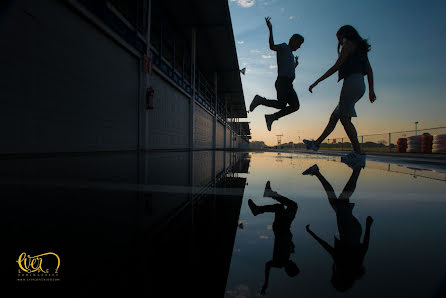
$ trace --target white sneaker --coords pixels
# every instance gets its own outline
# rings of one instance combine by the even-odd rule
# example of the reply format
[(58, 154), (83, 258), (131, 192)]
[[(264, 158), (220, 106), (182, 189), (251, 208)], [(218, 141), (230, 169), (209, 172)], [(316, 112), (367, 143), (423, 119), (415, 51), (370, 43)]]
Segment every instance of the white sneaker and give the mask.
[(341, 162), (345, 163), (347, 165), (351, 168), (353, 169), (357, 167), (361, 167), (364, 168), (366, 163), (366, 155), (364, 154), (359, 154), (354, 151), (352, 151), (346, 155), (341, 157)]
[(313, 140), (309, 140), (305, 139), (304, 138), (303, 143), (305, 143), (306, 147), (307, 150), (311, 149), (316, 152), (320, 149), (319, 148), (315, 143)]

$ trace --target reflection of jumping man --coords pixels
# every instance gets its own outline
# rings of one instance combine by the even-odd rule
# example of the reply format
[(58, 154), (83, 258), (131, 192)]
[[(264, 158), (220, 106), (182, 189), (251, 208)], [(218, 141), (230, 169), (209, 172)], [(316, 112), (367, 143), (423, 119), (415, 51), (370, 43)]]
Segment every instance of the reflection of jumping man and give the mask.
[(313, 175), (317, 177), (326, 191), (329, 202), (336, 214), (338, 230), (339, 230), (339, 239), (335, 237), (334, 248), (315, 234), (307, 224), (306, 228), (307, 232), (332, 256), (334, 262), (333, 267), (332, 283), (335, 288), (340, 291), (345, 291), (353, 286), (354, 281), (360, 278), (364, 273), (363, 261), (369, 245), (370, 229), (373, 222), (372, 217), (368, 216), (366, 222), (366, 228), (363, 243), (361, 243), (362, 228), (360, 223), (352, 214), (354, 203), (350, 203), (349, 199), (356, 188), (356, 183), (361, 171), (360, 167), (355, 168), (349, 180), (338, 198), (336, 196), (333, 188), (320, 172), (317, 165), (314, 165), (302, 173), (304, 175)]
[(275, 218), (273, 224), (273, 230), (275, 238), (274, 243), (273, 258), (265, 264), (265, 281), (260, 294), (264, 295), (268, 286), (269, 275), (271, 267), (280, 268), (284, 268), (287, 274), (291, 277), (295, 276), (300, 272), (297, 266), (290, 258), (290, 254), (294, 252), (294, 245), (292, 241), (292, 234), (290, 230), (291, 224), (295, 217), (298, 208), (297, 203), (287, 198), (280, 195), (271, 189), (269, 180), (265, 186), (264, 197), (270, 197), (280, 202), (278, 204), (258, 206), (250, 199), (248, 200), (248, 204), (254, 216), (266, 212), (271, 212), (275, 213)]
[(299, 63), (298, 62), (298, 57), (294, 57), (292, 52), (297, 50), (301, 46), (305, 39), (299, 34), (294, 34), (290, 39), (288, 44), (284, 43), (280, 44), (274, 44), (272, 29), (271, 17), (265, 18), (269, 31), (269, 45), (271, 50), (276, 51), (277, 57), (278, 76), (275, 85), (277, 93), (277, 100), (270, 100), (260, 96), (256, 95), (250, 105), (250, 111), (252, 112), (258, 105), (262, 105), (275, 108), (281, 110), (276, 113), (265, 115), (266, 124), (269, 131), (271, 131), (271, 127), (273, 122), (278, 119), (296, 111), (299, 109), (299, 101), (292, 84), (295, 77), (295, 69)]

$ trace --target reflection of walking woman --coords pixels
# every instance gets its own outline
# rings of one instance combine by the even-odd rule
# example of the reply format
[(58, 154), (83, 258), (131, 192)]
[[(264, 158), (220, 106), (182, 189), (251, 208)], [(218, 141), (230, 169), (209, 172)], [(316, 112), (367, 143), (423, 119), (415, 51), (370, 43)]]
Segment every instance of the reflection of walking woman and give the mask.
[(333, 267), (332, 283), (335, 288), (340, 291), (344, 291), (352, 287), (355, 280), (359, 279), (364, 273), (363, 261), (369, 245), (370, 229), (373, 219), (369, 215), (366, 220), (366, 229), (363, 242), (361, 244), (362, 227), (358, 220), (354, 217), (352, 213), (354, 205), (349, 200), (356, 187), (357, 180), (361, 171), (360, 166), (354, 169), (350, 178), (339, 197), (337, 198), (333, 188), (320, 172), (318, 166), (315, 165), (303, 172), (303, 175), (313, 175), (317, 177), (326, 191), (329, 203), (336, 213), (337, 223), (339, 234), (339, 239), (335, 237), (334, 248), (320, 238), (311, 230), (307, 224), (306, 228), (307, 232), (332, 256), (334, 262)]
[[(359, 164), (363, 167), (365, 164), (365, 157), (359, 144), (356, 130), (350, 118), (357, 116), (355, 109), (355, 103), (361, 99), (365, 91), (365, 86), (363, 76), (367, 75), (369, 90), (369, 98), (372, 103), (376, 100), (376, 96), (374, 92), (373, 73), (367, 54), (370, 49), (370, 46), (367, 41), (363, 39), (353, 27), (349, 25), (345, 25), (340, 28), (336, 34), (338, 41), (338, 50), (339, 56), (335, 64), (323, 75), (309, 87), (309, 92), (321, 82), (338, 71), (338, 81), (344, 79), (339, 102), (331, 116), (329, 122), (319, 138), (315, 141), (303, 140), (308, 149), (318, 150), (320, 145), (323, 141), (334, 129), (338, 121), (340, 120), (352, 144), (354, 150), (343, 159), (352, 164)], [(339, 54), (341, 46), (342, 48)]]

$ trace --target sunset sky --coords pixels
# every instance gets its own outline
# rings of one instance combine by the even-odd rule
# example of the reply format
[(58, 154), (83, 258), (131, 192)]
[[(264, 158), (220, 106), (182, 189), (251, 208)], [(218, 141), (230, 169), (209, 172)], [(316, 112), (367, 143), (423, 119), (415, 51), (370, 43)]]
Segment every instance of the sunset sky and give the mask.
[[(356, 105), (357, 116), (353, 121), (360, 135), (415, 129), (414, 121), (419, 121), (419, 129), (446, 125), (446, 98), (442, 90), (446, 85), (446, 32), (446, 1), (388, 1), (378, 0), (374, 1), (290, 0), (229, 0), (230, 9), (240, 68), (247, 67), (246, 76), (241, 75), (247, 110), (256, 93), (271, 99), (276, 98), (274, 83), (277, 76), (276, 54), (268, 48), (268, 30), (264, 18), (270, 15), (272, 24), (275, 43), (287, 42), (292, 34), (299, 33), (305, 38), (304, 45), (293, 54), (298, 55), (300, 64), (297, 68), (294, 86), (300, 101), (300, 110), (275, 122), (270, 133), (267, 129), (264, 118), (265, 113), (271, 114), (277, 110), (261, 106), (248, 115), (252, 134), (252, 141), (261, 140), (270, 145), (277, 144), (277, 134), (283, 134), (282, 142), (297, 142), (299, 138), (318, 138), (338, 102), (342, 82), (337, 83), (337, 74), (322, 82), (309, 94), (308, 87), (336, 62), (337, 56), (337, 45), (336, 32), (342, 25), (349, 24), (355, 27), (363, 38), (367, 38), (372, 46), (369, 57), (374, 73), (377, 101), (371, 105), (368, 99), (368, 91)], [(339, 122), (337, 127), (330, 137), (342, 137), (347, 136)]]

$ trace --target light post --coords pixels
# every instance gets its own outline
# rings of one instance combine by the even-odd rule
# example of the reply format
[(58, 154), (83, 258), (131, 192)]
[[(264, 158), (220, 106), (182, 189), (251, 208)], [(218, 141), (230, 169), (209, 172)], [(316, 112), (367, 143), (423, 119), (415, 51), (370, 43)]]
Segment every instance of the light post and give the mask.
[(415, 136), (417, 136), (417, 127), (419, 122), (418, 121), (414, 122), (415, 124)]

